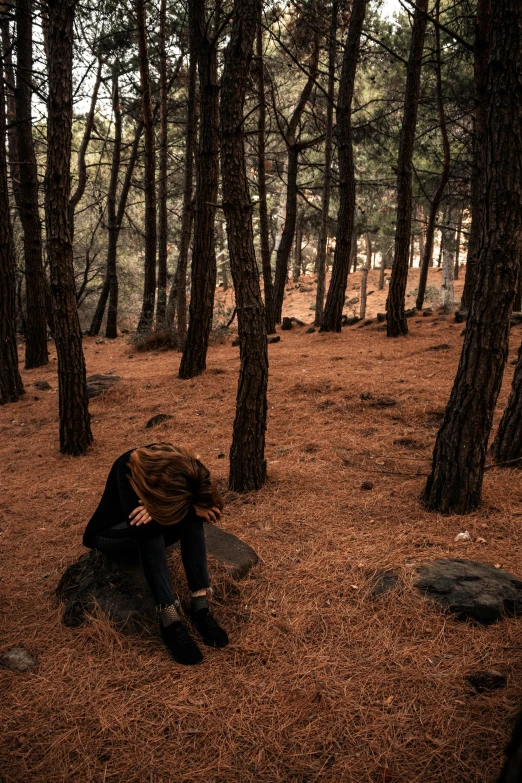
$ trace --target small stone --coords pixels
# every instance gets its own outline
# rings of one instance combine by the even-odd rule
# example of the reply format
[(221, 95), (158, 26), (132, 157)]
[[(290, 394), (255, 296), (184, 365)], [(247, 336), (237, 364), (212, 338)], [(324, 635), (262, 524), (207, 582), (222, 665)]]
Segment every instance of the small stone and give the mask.
[(280, 342), (281, 339), (279, 335), (275, 335), (267, 338), (267, 342), (268, 344), (272, 344)]
[(51, 390), (51, 385), (45, 380), (40, 380), (42, 381), (37, 381), (34, 383), (34, 387), (41, 391), (47, 390)]
[(507, 676), (498, 671), (491, 669), (472, 673), (466, 676), (467, 679), (477, 693), (491, 692), (505, 686), (507, 682)]
[(414, 317), (417, 313), (417, 312), (416, 308), (413, 308), (405, 310), (405, 317), (408, 318)]
[(364, 481), (361, 485), (361, 490), (363, 490), (368, 491), (373, 489), (375, 487), (374, 486), (373, 482), (369, 481)]
[(455, 314), (455, 322), (458, 323), (464, 323), (467, 319), (467, 315), (468, 315), (467, 311), (462, 310), (458, 310)]
[(423, 310), (423, 316), (426, 317), (427, 317), (433, 314), (433, 312), (432, 308), (425, 308), (427, 309)]
[(173, 416), (169, 414), (160, 413), (150, 418), (146, 423), (145, 428), (152, 428), (164, 422), (173, 418)]
[(42, 398), (38, 397), (40, 396), (34, 395), (33, 399), (35, 400), (33, 401), (38, 401)]
[(99, 338), (96, 340), (96, 344), (98, 345), (102, 344), (106, 344), (106, 340)]
[(384, 408), (392, 407), (396, 405), (397, 401), (392, 398), (388, 397), (383, 397), (378, 399), (371, 403), (371, 407)]
[(87, 391), (89, 399), (99, 396), (110, 388), (121, 379), (120, 377), (115, 375), (108, 375), (97, 374), (90, 376), (86, 379), (87, 383)]
[(134, 354), (130, 354), (128, 357), (128, 359), (130, 359), (134, 358)]
[(25, 672), (32, 670), (36, 665), (36, 660), (25, 650), (19, 646), (15, 646), (6, 652), (1, 661), (3, 666), (12, 670), (12, 671)]
[(465, 531), (460, 533), (455, 536), (454, 540), (455, 542), (464, 541), (469, 541), (471, 540), (471, 536), (468, 530)]
[(386, 321), (387, 317), (386, 313), (378, 313), (377, 316), (377, 321), (381, 323), (385, 321)]
[(426, 350), (433, 351), (443, 351), (448, 350), (452, 347), (450, 345), (446, 343), (442, 343), (442, 344), (431, 346), (426, 349)]
[(373, 588), (370, 594), (370, 598), (377, 598), (386, 593), (394, 589), (397, 585), (399, 578), (396, 572), (389, 570), (387, 571), (381, 571), (374, 574), (372, 578)]
[(292, 319), (288, 317), (284, 317), (282, 323), (282, 327), (281, 325), (282, 330), (291, 330), (293, 326)]
[(239, 337), (238, 337), (234, 339), (231, 344), (234, 347), (236, 347), (240, 345), (240, 341)]
[(223, 452), (219, 452), (221, 453), (218, 453), (217, 457), (218, 459), (222, 459), (225, 458), (225, 454)]
[(316, 330), (315, 327), (311, 326), (306, 331), (307, 334), (315, 333)]
[(359, 399), (366, 400), (374, 398), (370, 391), (364, 391), (366, 392), (362, 392)]

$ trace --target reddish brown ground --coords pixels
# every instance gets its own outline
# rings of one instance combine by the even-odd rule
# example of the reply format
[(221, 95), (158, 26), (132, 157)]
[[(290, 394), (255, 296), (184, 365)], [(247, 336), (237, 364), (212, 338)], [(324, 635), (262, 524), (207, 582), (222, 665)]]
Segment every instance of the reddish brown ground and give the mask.
[[(206, 651), (202, 666), (188, 670), (171, 663), (158, 638), (126, 638), (100, 618), (77, 630), (64, 627), (52, 594), (63, 569), (82, 553), (81, 533), (99, 498), (110, 464), (121, 451), (152, 440), (144, 422), (156, 412), (170, 413), (175, 417), (154, 431), (154, 437), (193, 445), (219, 480), (225, 481), (230, 442), (238, 367), (238, 349), (226, 344), (210, 348), (207, 374), (188, 382), (177, 379), (178, 353), (136, 354), (124, 339), (101, 345), (85, 339), (88, 372), (116, 371), (122, 383), (91, 404), (95, 444), (83, 458), (62, 457), (57, 450), (57, 381), (54, 354), (49, 368), (24, 373), (26, 399), (0, 410), (2, 511), (0, 521), (2, 557), (1, 654), (14, 644), (23, 645), (39, 662), (33, 674), (0, 671), (2, 724), (0, 778), (5, 783), (340, 783), (489, 783), (497, 775), (514, 713), (522, 701), (522, 621), (509, 619), (487, 629), (446, 617), (407, 588), (372, 602), (368, 597), (370, 575), (378, 569), (396, 568), (408, 586), (413, 580), (416, 565), (443, 556), (484, 560), (522, 575), (520, 534), (522, 490), (519, 471), (495, 468), (487, 472), (481, 511), (463, 518), (427, 513), (418, 502), (441, 411), (446, 402), (459, 357), (462, 326), (436, 316), (410, 319), (410, 336), (392, 342), (375, 326), (345, 328), (341, 334), (305, 334), (305, 328), (283, 333), (280, 344), (271, 345), (267, 450), (269, 481), (260, 492), (243, 497), (231, 496), (222, 525), (255, 546), (261, 561), (249, 578), (235, 587), (218, 574), (218, 596), (228, 598), (216, 611), (229, 630), (232, 644), (226, 651)], [(508, 686), (490, 695), (472, 695), (464, 675), (489, 666), (508, 673)], [(377, 408), (360, 397), (363, 392), (396, 400), (395, 407)], [(516, 355), (522, 329), (511, 331), (510, 359)], [(498, 412), (505, 402), (513, 367), (508, 367)], [(456, 545), (455, 534), (468, 529), (473, 542)], [(33, 382), (48, 379), (53, 391), (36, 392)], [(404, 437), (416, 441), (415, 450), (398, 443)], [(362, 481), (373, 481), (373, 491), (361, 491)], [(449, 350), (427, 350), (446, 342)]]

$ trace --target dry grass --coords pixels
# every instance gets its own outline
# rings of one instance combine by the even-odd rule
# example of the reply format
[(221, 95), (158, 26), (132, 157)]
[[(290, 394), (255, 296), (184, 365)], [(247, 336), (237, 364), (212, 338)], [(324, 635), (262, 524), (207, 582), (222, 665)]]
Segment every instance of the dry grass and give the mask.
[[(410, 337), (391, 342), (374, 326), (345, 329), (341, 335), (305, 334), (305, 327), (282, 334), (281, 342), (270, 347), (269, 420), (267, 438), (269, 482), (258, 494), (230, 495), (223, 526), (254, 545), (262, 562), (239, 586), (218, 577), (217, 613), (230, 632), (232, 644), (226, 651), (206, 651), (204, 664), (188, 671), (171, 663), (159, 639), (119, 636), (103, 618), (75, 630), (64, 628), (52, 594), (63, 568), (82, 552), (81, 533), (98, 500), (110, 464), (121, 451), (151, 440), (143, 425), (160, 411), (175, 416), (155, 430), (154, 437), (193, 444), (219, 480), (224, 482), (230, 441), (238, 370), (238, 349), (227, 344), (211, 346), (207, 374), (187, 382), (177, 379), (178, 353), (135, 354), (123, 339), (98, 346), (93, 338), (84, 341), (89, 372), (116, 371), (123, 381), (91, 405), (95, 443), (84, 458), (66, 458), (57, 452), (57, 366), (23, 373), (27, 391), (24, 401), (0, 410), (2, 595), (0, 653), (19, 643), (38, 658), (37, 668), (29, 675), (0, 670), (2, 714), (0, 780), (5, 783), (482, 783), (494, 781), (515, 710), (522, 701), (522, 624), (512, 619), (486, 629), (442, 615), (410, 590), (416, 564), (453, 555), (495, 563), (520, 575), (521, 488), (519, 471), (494, 469), (487, 472), (482, 510), (465, 518), (427, 514), (418, 501), (436, 431), (458, 361), (462, 327), (437, 317), (410, 319)], [(467, 672), (486, 667), (500, 668), (508, 674), (508, 686), (490, 695), (472, 695), (465, 682)], [(403, 588), (374, 601), (368, 596), (372, 574), (385, 567), (399, 570)], [(37, 392), (31, 384), (44, 378), (52, 384), (52, 392)], [(468, 528), (472, 543), (454, 544), (455, 534)], [(516, 355), (522, 328), (512, 329), (511, 354)], [(507, 371), (498, 411), (506, 400), (511, 373)], [(382, 397), (397, 401), (393, 407), (371, 407)], [(372, 491), (360, 491), (363, 481), (374, 482)], [(450, 350), (427, 350), (446, 342)]]

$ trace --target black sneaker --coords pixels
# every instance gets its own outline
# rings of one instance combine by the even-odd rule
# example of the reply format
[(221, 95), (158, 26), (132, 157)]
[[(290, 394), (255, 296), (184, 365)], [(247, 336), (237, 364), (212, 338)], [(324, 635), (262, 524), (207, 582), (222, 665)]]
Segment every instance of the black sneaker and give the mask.
[(196, 643), (191, 637), (181, 621), (176, 621), (165, 627), (160, 622), (160, 627), (161, 635), (172, 656), (177, 663), (184, 665), (193, 665), (201, 662), (203, 658), (201, 651)]
[(229, 642), (228, 636), (225, 630), (220, 626), (207, 608), (205, 608), (190, 614), (190, 619), (193, 625), (200, 635), (203, 642), (208, 646), (220, 648), (225, 647)]

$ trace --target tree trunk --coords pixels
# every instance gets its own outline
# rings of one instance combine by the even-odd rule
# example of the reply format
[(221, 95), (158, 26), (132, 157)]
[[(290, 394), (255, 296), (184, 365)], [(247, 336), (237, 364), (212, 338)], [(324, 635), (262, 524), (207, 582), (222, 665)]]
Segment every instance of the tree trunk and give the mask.
[(155, 152), (154, 123), (151, 96), (149, 70), (149, 61), (147, 39), (147, 26), (145, 6), (145, 0), (136, 0), (136, 14), (139, 68), (140, 74), (140, 90), (142, 102), (142, 112), (144, 132), (144, 184), (145, 206), (145, 261), (143, 298), (142, 309), (137, 329), (139, 333), (150, 331), (153, 323), (156, 281), (156, 249), (157, 243), (156, 214), (155, 165)]
[(200, 375), (206, 368), (206, 357), (212, 321), (217, 270), (216, 265), (214, 227), (219, 175), (219, 93), (216, 42), (212, 39), (210, 23), (206, 18), (204, 0), (192, 0), (189, 5), (189, 24), (191, 41), (196, 53), (199, 76), (200, 98), (200, 126), (197, 162), (197, 175), (193, 247), (192, 253), (190, 313), (188, 330), (179, 370), (179, 377), (185, 379)]
[(3, 64), (0, 60), (0, 251), (0, 405), (20, 399), (24, 392), (22, 381), (19, 371), (16, 337), (16, 308), (15, 263), (14, 247), (10, 215), (7, 170), (7, 158), (5, 145), (6, 133), (5, 100)]
[(414, 263), (415, 241), (415, 236), (414, 232), (411, 233), (410, 244), (410, 253), (409, 268), (413, 268)]
[(294, 253), (294, 265), (292, 277), (294, 283), (298, 282), (301, 272), (301, 260), (302, 238), (302, 214), (298, 211), (296, 218), (295, 242)]
[(327, 108), (325, 136), (324, 174), (321, 212), (321, 220), (316, 263), (317, 287), (314, 326), (320, 326), (323, 314), (325, 293), (326, 259), (328, 236), (328, 225), (331, 185), (331, 180), (333, 133), (333, 109), (335, 93), (335, 74), (336, 58), (338, 1), (333, 0), (332, 5), (329, 45), (328, 69)]
[(15, 96), (15, 77), (12, 58), (12, 52), (13, 44), (9, 30), (9, 19), (5, 17), (0, 20), (2, 39), (3, 62), (6, 85), (5, 93), (7, 116), (7, 136), (10, 182), (17, 210), (20, 210), (20, 179), (18, 167), (18, 159)]
[(167, 285), (167, 271), (168, 253), (167, 249), (168, 233), (168, 216), (167, 212), (168, 184), (168, 142), (167, 135), (168, 131), (167, 80), (166, 29), (167, 0), (160, 0), (159, 31), (159, 85), (160, 95), (159, 99), (160, 109), (159, 167), (158, 200), (158, 290), (156, 312), (156, 328), (161, 329), (166, 327)]
[(473, 160), (471, 180), (471, 222), (466, 263), (465, 281), (461, 304), (461, 308), (467, 311), (470, 307), (477, 275), (478, 256), (481, 243), (481, 232), (483, 221), (483, 212), (485, 200), (484, 183), (484, 171), (485, 159), (487, 102), (486, 81), (486, 71), (488, 52), (488, 41), (492, 19), (492, 0), (477, 0), (475, 23), (474, 59), (474, 78), (475, 108), (473, 120)]
[(383, 290), (384, 288), (385, 272), (386, 265), (385, 254), (381, 252), (381, 259), (380, 272), (379, 277), (378, 290)]
[(167, 329), (172, 330), (175, 312), (177, 312), (177, 347), (180, 352), (184, 349), (187, 329), (187, 310), (186, 281), (193, 215), (193, 184), (194, 154), (197, 130), (196, 99), (197, 61), (196, 51), (197, 43), (194, 39), (194, 30), (191, 26), (188, 82), (187, 109), (185, 139), (185, 159), (183, 205), (179, 254), (174, 281), (169, 294), (169, 300), (167, 310)]
[(32, 15), (31, 0), (17, 0), (15, 13), (16, 19), (17, 53), (15, 100), (17, 135), (18, 169), (20, 180), (19, 194), (20, 198), (19, 209), (23, 232), (26, 290), (26, 306), (27, 310), (25, 366), (28, 369), (48, 364), (46, 301), (47, 282), (43, 267), (41, 226), (39, 210), (39, 192), (36, 159), (34, 148), (32, 114), (31, 110), (33, 54)]
[(45, 180), (45, 207), (48, 253), (51, 275), (51, 290), (53, 301), (53, 316), (58, 364), (60, 423), (60, 452), (75, 455), (83, 453), (92, 441), (86, 383), (86, 376), (76, 299), (69, 211), (71, 142), (73, 110), (72, 79), (73, 53), (73, 27), (76, 2), (72, 0), (48, 0), (49, 30), (49, 83), (47, 145), (47, 162)]
[[(106, 275), (95, 313), (88, 332), (89, 336), (96, 336), (100, 331), (110, 291), (109, 269), (113, 266), (116, 271), (117, 249), (117, 244), (122, 223), (125, 213), (128, 195), (132, 182), (132, 178), (139, 151), (139, 144), (143, 127), (143, 122), (139, 122), (136, 129), (131, 151), (130, 157), (127, 163), (125, 177), (120, 196), (114, 229), (112, 232), (109, 225), (108, 238), (108, 245)], [(113, 292), (113, 309), (117, 309), (117, 288), (115, 296)], [(116, 176), (111, 168), (111, 182), (114, 175)], [(117, 321), (117, 311), (115, 317)]]
[(313, 50), (309, 67), (310, 75), (301, 93), (299, 100), (290, 120), (285, 138), (287, 150), (287, 182), (285, 220), (281, 237), (276, 254), (276, 265), (274, 281), (274, 297), (275, 319), (277, 323), (281, 322), (284, 294), (288, 273), (288, 263), (294, 239), (297, 214), (297, 183), (299, 155), (302, 148), (296, 141), (297, 129), (303, 113), (312, 91), (318, 70), (319, 46), (319, 37), (316, 33)]
[(272, 277), (270, 244), (269, 243), (269, 232), (265, 162), (265, 139), (266, 111), (264, 73), (263, 42), (262, 9), (260, 4), (257, 32), (257, 73), (258, 77), (257, 84), (259, 105), (257, 130), (258, 152), (257, 158), (258, 172), (259, 215), (260, 227), (260, 249), (264, 287), (264, 298), (267, 334), (274, 334), (276, 329), (274, 306), (274, 289)]
[(408, 273), (408, 254), (412, 217), (412, 164), (419, 98), (422, 57), (427, 19), (428, 0), (417, 0), (415, 10), (407, 71), (403, 118), (399, 146), (397, 192), (397, 215), (393, 269), (386, 305), (387, 315), (387, 337), (397, 337), (409, 333), (405, 314), (405, 297)]
[(366, 263), (362, 270), (360, 296), (360, 318), (363, 319), (366, 317), (367, 291), (367, 280), (369, 271), (371, 267), (372, 249), (370, 233), (366, 231)]
[(444, 312), (451, 313), (454, 307), (454, 255), (450, 252), (446, 251), (443, 256), (442, 265), (441, 301), (442, 308)]
[(518, 359), (514, 374), (510, 395), (500, 423), (492, 447), (492, 452), (496, 461), (500, 463), (509, 463), (513, 466), (514, 461), (522, 459), (522, 344), (518, 352)]
[(114, 121), (114, 134), (111, 173), (108, 192), (107, 204), (108, 226), (107, 275), (109, 294), (109, 306), (107, 316), (106, 337), (110, 339), (117, 339), (118, 287), (118, 281), (116, 264), (117, 246), (119, 227), (117, 222), (116, 203), (117, 190), (121, 159), (122, 129), (122, 120), (119, 93), (119, 68), (117, 63), (114, 64), (112, 76), (112, 98)]
[(265, 314), (261, 294), (253, 240), (252, 213), (245, 162), (243, 110), (260, 0), (235, 0), (230, 40), (226, 50), (222, 80), (221, 145), (223, 204), (226, 220), (230, 261), (235, 290), (240, 344), (240, 371), (230, 461), (229, 486), (234, 491), (248, 491), (261, 488), (266, 479), (266, 462), (264, 453), (267, 407), (268, 362)]
[(458, 216), (456, 236), (455, 262), (454, 277), (456, 281), (459, 277), (459, 266), (460, 246), (461, 242), (462, 226), (463, 210), (460, 206), (458, 209)]
[(480, 501), (487, 445), (508, 350), (509, 324), (522, 251), (522, 108), (522, 7), (518, 0), (492, 0), (492, 13), (495, 23), (491, 28), (489, 58), (486, 71), (487, 111), (485, 177), (486, 196), (476, 282), (458, 371), (434, 449), (432, 469), (424, 493), (425, 502), (430, 509), (446, 512), (465, 513), (477, 507)]
[(320, 330), (341, 332), (341, 325), (347, 281), (349, 271), (354, 230), (355, 196), (355, 177), (352, 142), (351, 109), (362, 27), (365, 18), (366, 0), (353, 0), (349, 30), (343, 56), (343, 62), (339, 88), (336, 117), (337, 121), (336, 133), (338, 142), (339, 190), (339, 200), (338, 223), (332, 273)]

